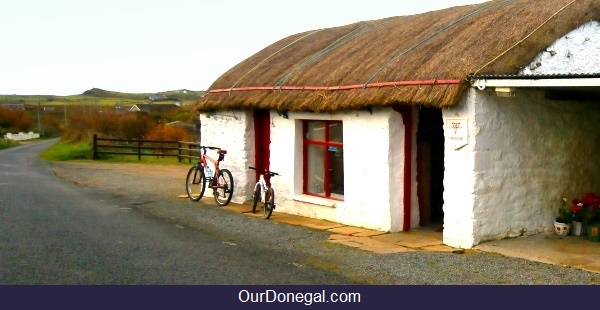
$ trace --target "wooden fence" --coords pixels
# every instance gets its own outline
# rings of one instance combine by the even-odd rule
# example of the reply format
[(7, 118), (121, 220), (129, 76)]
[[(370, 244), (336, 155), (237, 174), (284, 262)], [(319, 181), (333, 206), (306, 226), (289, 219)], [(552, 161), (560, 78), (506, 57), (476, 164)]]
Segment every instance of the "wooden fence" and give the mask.
[(177, 157), (179, 162), (187, 158), (189, 163), (194, 159), (199, 159), (199, 152), (198, 148), (199, 144), (196, 142), (155, 140), (133, 139), (124, 139), (102, 138), (97, 137), (97, 134), (93, 134), (93, 152), (92, 157), (95, 161), (100, 154), (119, 155), (126, 155), (137, 156), (139, 161), (144, 156), (152, 156)]

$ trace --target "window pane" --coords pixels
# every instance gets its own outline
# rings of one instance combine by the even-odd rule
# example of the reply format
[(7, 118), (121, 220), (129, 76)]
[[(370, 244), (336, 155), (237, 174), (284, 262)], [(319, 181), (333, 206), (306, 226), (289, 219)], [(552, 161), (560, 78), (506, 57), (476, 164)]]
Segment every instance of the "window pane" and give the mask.
[(308, 162), (306, 163), (308, 172), (307, 180), (307, 189), (309, 193), (324, 195), (324, 163), (325, 147), (318, 145), (307, 145), (307, 158)]
[(343, 127), (342, 123), (330, 123), (329, 126), (329, 141), (343, 143)]
[(325, 141), (325, 123), (323, 122), (308, 122), (307, 125), (307, 134), (306, 139)]
[(334, 194), (344, 196), (344, 177), (343, 154), (343, 148), (339, 147), (330, 146), (328, 149), (330, 156), (330, 175), (329, 173), (330, 181), (330, 186), (331, 194), (334, 195)]

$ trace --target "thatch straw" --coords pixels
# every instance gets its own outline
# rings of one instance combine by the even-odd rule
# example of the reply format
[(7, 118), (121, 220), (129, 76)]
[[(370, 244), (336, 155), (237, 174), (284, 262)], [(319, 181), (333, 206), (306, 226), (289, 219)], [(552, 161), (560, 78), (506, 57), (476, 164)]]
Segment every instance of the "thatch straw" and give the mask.
[[(465, 78), (471, 74), (515, 74), (557, 39), (581, 25), (593, 20), (600, 20), (600, 0), (497, 0), (474, 5), (456, 7), (417, 15), (396, 17), (301, 33), (287, 37), (269, 46), (232, 68), (216, 80), (209, 90), (256, 87), (267, 87), (273, 90), (254, 90), (207, 93), (198, 104), (198, 110), (253, 108), (298, 111), (331, 111), (403, 104), (445, 107), (456, 105), (468, 87)], [(423, 85), (329, 91), (301, 90), (278, 90), (278, 86), (320, 86), (325, 87), (385, 82), (437, 80), (458, 79), (464, 81), (459, 84)]]

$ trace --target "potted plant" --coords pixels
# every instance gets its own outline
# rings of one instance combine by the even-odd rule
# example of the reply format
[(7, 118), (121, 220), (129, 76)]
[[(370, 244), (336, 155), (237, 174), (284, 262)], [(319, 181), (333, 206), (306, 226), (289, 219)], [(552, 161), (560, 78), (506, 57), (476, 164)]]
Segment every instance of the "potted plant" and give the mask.
[(573, 218), (573, 212), (566, 204), (566, 198), (563, 198), (563, 205), (559, 208), (557, 217), (554, 222), (554, 227), (555, 233), (559, 235), (564, 236), (569, 234), (571, 229)]
[[(583, 223), (583, 220), (588, 210), (584, 208), (584, 204), (577, 199), (573, 199), (571, 207), (572, 212), (573, 216), (572, 228), (571, 233), (578, 236), (585, 234), (585, 227)], [(566, 202), (566, 198), (563, 198), (565, 202)]]
[(600, 242), (600, 196), (592, 192), (584, 194), (586, 195), (578, 202), (582, 205), (583, 215), (583, 225), (585, 226), (587, 235), (589, 240), (597, 242)]

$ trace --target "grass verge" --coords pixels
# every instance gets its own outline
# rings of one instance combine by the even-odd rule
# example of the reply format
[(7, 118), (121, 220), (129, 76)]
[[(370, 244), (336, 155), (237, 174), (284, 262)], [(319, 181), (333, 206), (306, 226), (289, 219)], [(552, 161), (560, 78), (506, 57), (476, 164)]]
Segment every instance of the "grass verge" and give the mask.
[[(51, 161), (84, 160), (92, 160), (92, 147), (91, 143), (87, 142), (72, 143), (66, 142), (58, 142), (46, 149), (40, 156), (43, 159)], [(112, 155), (100, 154), (98, 160), (106, 162), (122, 162), (139, 163), (162, 164), (179, 164), (177, 157), (163, 157), (152, 155), (142, 156), (139, 161), (137, 155)], [(188, 160), (186, 159), (181, 161), (181, 164), (189, 164)]]
[(77, 143), (57, 142), (44, 151), (40, 156), (43, 159), (53, 161), (80, 160), (92, 159), (92, 147), (90, 143), (85, 142)]
[(12, 140), (0, 138), (0, 150), (12, 147), (19, 145), (19, 142), (14, 141)]

